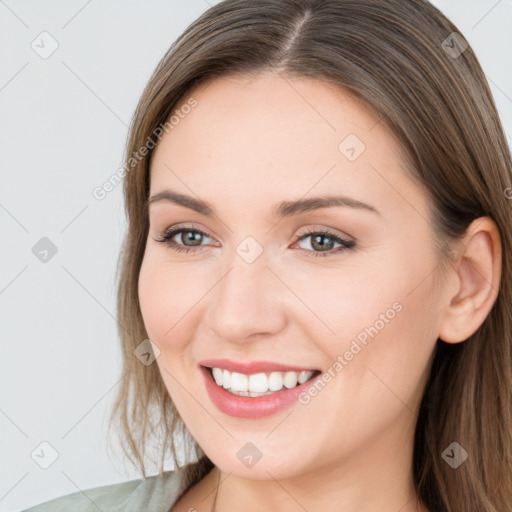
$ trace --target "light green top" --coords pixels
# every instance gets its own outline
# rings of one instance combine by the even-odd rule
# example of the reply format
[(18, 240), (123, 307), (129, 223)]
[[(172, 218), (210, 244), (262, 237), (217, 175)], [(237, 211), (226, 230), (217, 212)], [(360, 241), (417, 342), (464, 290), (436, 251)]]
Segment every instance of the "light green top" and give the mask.
[(167, 512), (176, 502), (184, 487), (185, 467), (174, 471), (166, 471), (160, 474), (143, 479), (133, 480), (116, 484), (92, 488), (59, 497), (20, 512), (96, 512), (100, 511), (105, 512)]

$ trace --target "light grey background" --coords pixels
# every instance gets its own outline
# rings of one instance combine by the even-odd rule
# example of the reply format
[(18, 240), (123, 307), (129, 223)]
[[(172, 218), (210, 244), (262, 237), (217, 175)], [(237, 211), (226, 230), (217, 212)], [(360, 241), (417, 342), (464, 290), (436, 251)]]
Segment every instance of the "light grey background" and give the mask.
[[(15, 511), (65, 494), (140, 477), (122, 460), (106, 450), (106, 420), (120, 377), (120, 352), (116, 333), (114, 270), (125, 224), (120, 185), (100, 201), (91, 195), (94, 188), (102, 185), (121, 165), (127, 128), (138, 99), (154, 67), (177, 36), (210, 5), (204, 0), (173, 1), (53, 0), (44, 2), (13, 0), (0, 0), (0, 151), (2, 166), (0, 189), (0, 220), (2, 231), (0, 278), (0, 315), (2, 330), (0, 425), (1, 432), (0, 511)], [(433, 2), (452, 19), (475, 50), (484, 68), (512, 145), (512, 0), (440, 0)], [(48, 253), (46, 263), (36, 257), (44, 236), (56, 246), (56, 254)], [(59, 455), (46, 470), (39, 465), (51, 463), (52, 449)], [(49, 56), (45, 55), (58, 43), (58, 48)]]

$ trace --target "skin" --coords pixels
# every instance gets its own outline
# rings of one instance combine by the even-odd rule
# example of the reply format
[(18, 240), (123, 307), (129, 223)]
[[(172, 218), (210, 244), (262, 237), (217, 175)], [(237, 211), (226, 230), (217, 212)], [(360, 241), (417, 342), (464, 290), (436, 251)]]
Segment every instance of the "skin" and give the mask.
[[(225, 77), (202, 84), (192, 92), (199, 104), (160, 140), (152, 159), (150, 197), (166, 188), (209, 202), (218, 214), (210, 217), (165, 200), (150, 205), (150, 228), (139, 280), (140, 305), (148, 335), (161, 351), (156, 361), (168, 391), (191, 434), (217, 467), (183, 496), (172, 510), (211, 510), (219, 469), (222, 477), (215, 510), (280, 511), (408, 512), (428, 510), (417, 501), (411, 470), (414, 428), (437, 337), (451, 343), (464, 341), (481, 325), (497, 296), (501, 256), (496, 225), (487, 217), (474, 222), (457, 251), (441, 285), (435, 285), (440, 269), (434, 248), (427, 193), (409, 177), (400, 145), (387, 128), (360, 103), (333, 86), (310, 79), (285, 78), (272, 72), (252, 77)], [(219, 411), (209, 399), (197, 362), (210, 358), (282, 362), (326, 371), (350, 348), (352, 341), (398, 302), (402, 308), (366, 344), (307, 405), (297, 403), (282, 412), (260, 419), (233, 418)], [(319, 209), (278, 220), (271, 215), (279, 202), (337, 193), (371, 204), (379, 213), (346, 206)], [(168, 228), (179, 225), (208, 233), (190, 252), (177, 252), (158, 240)], [(355, 241), (355, 247), (335, 253), (338, 244), (327, 238), (330, 257), (315, 257), (312, 237), (298, 238), (309, 229), (327, 230), (340, 237)], [(235, 250), (247, 236), (252, 236), (264, 251), (253, 263), (246, 263)], [(348, 134), (355, 134), (367, 148), (352, 162), (337, 147)], [(263, 457), (249, 469), (237, 457), (237, 452), (249, 441), (261, 451)], [(178, 234), (173, 241), (184, 246), (187, 241)]]

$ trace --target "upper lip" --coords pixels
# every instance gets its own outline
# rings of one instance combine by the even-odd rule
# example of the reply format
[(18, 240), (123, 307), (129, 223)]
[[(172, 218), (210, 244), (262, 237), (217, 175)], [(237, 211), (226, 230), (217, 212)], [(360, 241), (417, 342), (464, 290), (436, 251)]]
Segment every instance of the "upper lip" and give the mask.
[(228, 371), (246, 374), (251, 374), (265, 372), (280, 371), (278, 372), (294, 371), (298, 372), (303, 371), (315, 371), (315, 369), (310, 367), (303, 367), (267, 361), (238, 362), (227, 359), (209, 359), (198, 362), (202, 366), (211, 368), (215, 367), (228, 370)]

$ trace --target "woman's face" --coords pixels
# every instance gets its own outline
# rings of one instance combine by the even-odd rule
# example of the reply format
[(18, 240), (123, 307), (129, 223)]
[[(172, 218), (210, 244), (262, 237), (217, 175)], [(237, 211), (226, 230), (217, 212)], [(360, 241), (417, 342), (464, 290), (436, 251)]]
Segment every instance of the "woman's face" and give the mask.
[[(150, 228), (139, 280), (140, 305), (148, 335), (161, 352), (156, 361), (170, 395), (192, 436), (220, 469), (253, 479), (283, 478), (341, 464), (382, 464), (385, 457), (409, 459), (412, 455), (412, 439), (418, 409), (439, 329), (442, 300), (433, 283), (438, 269), (426, 193), (408, 177), (397, 142), (381, 122), (343, 92), (327, 84), (307, 79), (282, 78), (268, 72), (255, 78), (218, 78), (194, 90), (188, 107), (180, 108), (171, 130), (162, 137), (154, 153), (151, 168), (150, 198), (167, 190), (187, 200), (155, 199), (149, 206)], [(273, 391), (263, 396), (237, 396), (223, 386), (255, 392)], [(166, 243), (157, 241), (179, 227)], [(298, 378), (303, 381), (313, 373), (313, 378), (294, 388)], [(216, 367), (217, 385), (208, 368)]]

